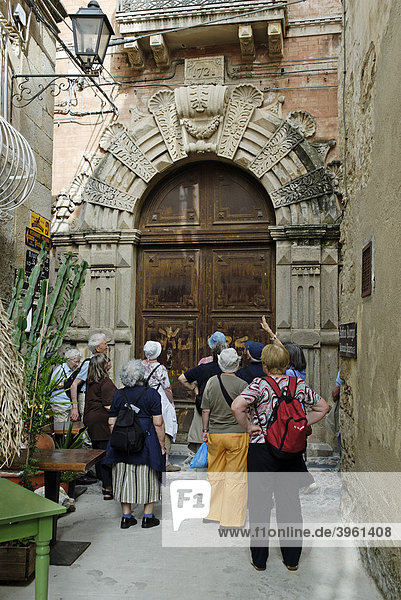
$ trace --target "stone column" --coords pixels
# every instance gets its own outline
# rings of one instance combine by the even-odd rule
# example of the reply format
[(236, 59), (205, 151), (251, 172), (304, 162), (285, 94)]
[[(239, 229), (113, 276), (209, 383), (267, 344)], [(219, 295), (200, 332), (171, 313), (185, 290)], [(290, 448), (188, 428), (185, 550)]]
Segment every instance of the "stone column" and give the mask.
[[(337, 226), (317, 225), (270, 226), (269, 231), (276, 244), (276, 325), (279, 337), (284, 342), (293, 342), (303, 347), (307, 364), (307, 383), (326, 399), (330, 399), (330, 393), (334, 385), (338, 367), (338, 230)], [(332, 438), (323, 423), (314, 428), (313, 441), (324, 441)]]
[(76, 254), (78, 261), (86, 260), (89, 264), (85, 282), (72, 325), (65, 338), (65, 344), (72, 343), (87, 354), (87, 341), (91, 334), (102, 331), (108, 336), (112, 363), (112, 377), (117, 386), (121, 384), (117, 374), (124, 362), (135, 356), (135, 349), (133, 344), (135, 337), (136, 269), (136, 253), (141, 234), (137, 229), (128, 231), (101, 231), (94, 233), (71, 233), (57, 239), (57, 256), (71, 250)]

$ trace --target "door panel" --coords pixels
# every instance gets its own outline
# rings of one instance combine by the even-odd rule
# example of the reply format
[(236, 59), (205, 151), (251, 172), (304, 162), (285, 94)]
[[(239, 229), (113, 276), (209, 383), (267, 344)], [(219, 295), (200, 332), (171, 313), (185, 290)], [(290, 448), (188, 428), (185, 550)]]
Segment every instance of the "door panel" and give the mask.
[(213, 269), (211, 275), (211, 280), (213, 288), (212, 301), (211, 305), (213, 310), (224, 310), (249, 311), (253, 309), (271, 311), (272, 305), (271, 264), (272, 253), (270, 248), (263, 249), (245, 248), (230, 250), (224, 248), (220, 250), (212, 250), (212, 259)]
[(162, 353), (159, 361), (168, 368), (170, 378), (172, 385), (174, 397), (178, 397), (183, 396), (183, 390), (181, 384), (177, 383), (178, 376), (183, 372), (191, 368), (195, 365), (197, 360), (196, 347), (196, 341), (199, 337), (199, 317), (178, 317), (174, 315), (169, 316), (159, 313), (153, 316), (149, 315), (143, 317), (143, 325), (141, 337), (143, 341), (142, 347), (147, 340), (156, 340), (160, 342), (162, 346)]
[(166, 251), (162, 250), (152, 251), (144, 251), (142, 255), (142, 273), (144, 273), (142, 291), (142, 306), (144, 310), (155, 308), (160, 309), (198, 309), (199, 295), (199, 262), (200, 250), (186, 250)]
[(174, 393), (182, 442), (191, 420), (193, 399), (176, 380), (180, 374), (198, 363), (199, 359), (210, 354), (207, 339), (213, 331), (219, 330), (225, 333), (230, 344), (242, 354), (245, 340), (252, 339), (265, 343), (266, 337), (260, 326), (260, 316), (265, 313), (274, 326), (275, 270), (274, 245), (268, 234), (267, 223), (274, 223), (274, 211), (266, 194), (258, 184), (231, 167), (207, 163), (186, 168), (162, 183), (145, 207), (140, 224), (142, 235), (138, 256), (136, 354), (141, 357), (144, 343), (149, 339), (159, 340), (163, 349), (160, 361), (167, 366)]

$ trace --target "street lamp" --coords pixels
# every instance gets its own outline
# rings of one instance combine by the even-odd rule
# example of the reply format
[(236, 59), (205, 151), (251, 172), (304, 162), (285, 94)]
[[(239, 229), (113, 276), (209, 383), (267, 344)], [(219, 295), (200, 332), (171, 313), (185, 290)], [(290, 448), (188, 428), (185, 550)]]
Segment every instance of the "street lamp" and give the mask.
[(76, 14), (69, 15), (72, 21), (74, 41), (75, 54), (81, 64), (83, 69), (86, 73), (90, 73), (94, 71), (94, 65), (98, 64), (100, 69), (103, 63), (110, 39), (114, 33), (111, 25), (107, 17), (102, 11), (96, 0), (91, 0), (86, 8), (81, 7)]

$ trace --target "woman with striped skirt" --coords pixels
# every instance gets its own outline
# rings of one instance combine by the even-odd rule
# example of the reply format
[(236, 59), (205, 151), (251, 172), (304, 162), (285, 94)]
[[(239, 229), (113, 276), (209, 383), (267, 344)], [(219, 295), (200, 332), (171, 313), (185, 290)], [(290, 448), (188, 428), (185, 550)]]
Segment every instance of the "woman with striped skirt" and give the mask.
[(109, 424), (112, 431), (120, 410), (127, 403), (134, 405), (139, 409), (137, 415), (144, 431), (149, 430), (144, 447), (140, 452), (128, 454), (114, 450), (109, 443), (105, 463), (113, 465), (112, 472), (114, 498), (121, 502), (122, 510), (121, 529), (127, 529), (138, 522), (131, 512), (131, 504), (144, 504), (144, 511), (142, 522), (142, 528), (149, 528), (159, 525), (160, 521), (153, 514), (154, 502), (160, 501), (160, 490), (161, 474), (165, 469), (165, 434), (162, 413), (160, 395), (155, 389), (144, 387), (143, 383), (145, 372), (142, 361), (133, 359), (126, 363), (120, 371), (120, 378), (125, 387), (116, 391), (109, 413)]

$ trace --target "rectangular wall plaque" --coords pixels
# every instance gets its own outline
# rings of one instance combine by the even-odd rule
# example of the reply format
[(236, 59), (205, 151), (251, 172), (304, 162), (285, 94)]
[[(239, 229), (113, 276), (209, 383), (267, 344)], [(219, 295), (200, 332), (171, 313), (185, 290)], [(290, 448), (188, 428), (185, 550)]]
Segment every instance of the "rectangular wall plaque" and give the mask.
[(347, 358), (357, 358), (357, 322), (350, 322), (352, 323), (340, 324), (339, 329), (339, 339), (340, 343), (339, 352), (340, 357)]
[(224, 84), (224, 56), (215, 56), (213, 57), (204, 57), (185, 60), (185, 84)]

